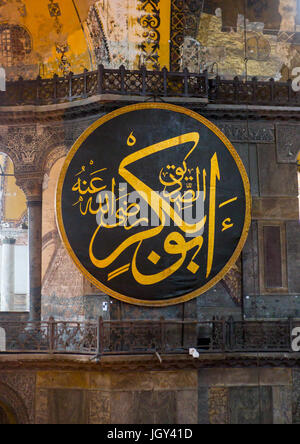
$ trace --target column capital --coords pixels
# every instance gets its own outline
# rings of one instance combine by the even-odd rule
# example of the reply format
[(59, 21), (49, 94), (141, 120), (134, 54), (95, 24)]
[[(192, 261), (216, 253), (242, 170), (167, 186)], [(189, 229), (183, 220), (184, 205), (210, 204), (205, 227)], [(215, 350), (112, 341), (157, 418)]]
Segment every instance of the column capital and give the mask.
[(42, 203), (42, 192), (43, 176), (38, 173), (34, 174), (30, 173), (26, 174), (22, 174), (15, 172), (16, 182), (17, 186), (21, 188), (26, 196), (28, 205), (35, 203), (35, 204)]

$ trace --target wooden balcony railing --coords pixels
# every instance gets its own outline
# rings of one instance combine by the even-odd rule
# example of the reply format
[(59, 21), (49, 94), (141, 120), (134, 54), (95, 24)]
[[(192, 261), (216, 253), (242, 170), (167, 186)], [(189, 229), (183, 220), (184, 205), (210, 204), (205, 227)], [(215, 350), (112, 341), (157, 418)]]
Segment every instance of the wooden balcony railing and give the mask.
[(292, 81), (282, 82), (275, 82), (273, 78), (268, 81), (259, 81), (255, 78), (249, 81), (245, 81), (236, 77), (232, 80), (223, 80), (219, 76), (209, 80), (207, 72), (199, 73), (191, 73), (186, 69), (182, 72), (170, 72), (165, 68), (160, 71), (147, 71), (144, 66), (139, 70), (127, 70), (122, 66), (118, 69), (105, 69), (101, 64), (96, 71), (90, 72), (86, 70), (81, 74), (70, 74), (66, 77), (60, 77), (56, 75), (50, 79), (43, 79), (39, 77), (35, 80), (26, 80), (20, 79), (14, 82), (7, 82), (5, 92), (0, 92), (0, 106), (41, 105), (47, 105), (65, 103), (100, 95), (113, 95), (149, 97), (199, 99), (212, 103), (223, 104), (281, 106), (300, 106), (300, 93), (293, 90)]

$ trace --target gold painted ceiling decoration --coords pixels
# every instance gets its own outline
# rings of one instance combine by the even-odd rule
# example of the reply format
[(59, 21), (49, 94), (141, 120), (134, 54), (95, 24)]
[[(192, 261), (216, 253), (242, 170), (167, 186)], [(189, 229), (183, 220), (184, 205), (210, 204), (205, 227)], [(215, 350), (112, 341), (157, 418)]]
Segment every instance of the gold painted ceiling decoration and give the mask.
[(176, 71), (186, 69), (196, 72), (206, 69), (227, 78), (245, 75), (286, 80), (294, 67), (300, 65), (300, 1), (296, 0), (109, 0), (0, 0), (0, 65), (6, 69), (7, 80), (16, 80), (21, 76), (25, 79), (35, 78), (39, 75), (45, 79), (54, 75), (65, 76), (71, 72), (75, 74), (82, 73), (84, 69), (95, 70), (101, 63), (107, 68), (118, 69), (121, 65), (130, 70), (138, 69), (144, 64), (149, 71), (166, 68)]
[(14, 0), (0, 0), (0, 65), (6, 69), (7, 80), (16, 80), (21, 76), (25, 79), (35, 78), (39, 75), (44, 78), (49, 78), (56, 74), (64, 76), (71, 72), (80, 74), (84, 69), (95, 70), (100, 63), (109, 68), (118, 68), (122, 65), (129, 69), (138, 69), (143, 62), (148, 69), (158, 69), (169, 65), (170, 11), (170, 0)]

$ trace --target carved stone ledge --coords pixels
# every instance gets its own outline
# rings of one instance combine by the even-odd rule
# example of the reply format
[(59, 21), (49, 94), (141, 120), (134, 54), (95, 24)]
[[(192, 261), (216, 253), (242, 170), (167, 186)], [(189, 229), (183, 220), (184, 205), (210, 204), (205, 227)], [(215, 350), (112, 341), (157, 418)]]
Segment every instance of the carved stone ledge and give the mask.
[(219, 353), (213, 354), (205, 353), (201, 353), (200, 358), (195, 359), (188, 355), (161, 355), (161, 363), (155, 355), (126, 356), (122, 355), (104, 356), (97, 362), (91, 360), (92, 356), (74, 355), (44, 355), (40, 354), (30, 355), (10, 355), (6, 354), (0, 355), (0, 371), (17, 370), (59, 370), (70, 371), (74, 370), (79, 371), (115, 371), (119, 373), (122, 371), (149, 371), (166, 370), (164, 371), (207, 368), (277, 368), (295, 368), (300, 367), (300, 360), (299, 353)]
[[(93, 97), (91, 100), (80, 100), (71, 104), (67, 103), (59, 107), (55, 106), (49, 107), (45, 106), (39, 107), (32, 106), (29, 111), (24, 107), (12, 107), (8, 110), (0, 107), (0, 125), (22, 125), (36, 123), (45, 124), (50, 123), (72, 121), (76, 119), (91, 118), (100, 114), (110, 112), (121, 107), (131, 105), (138, 102), (143, 102), (150, 99), (161, 101), (159, 99), (137, 96), (112, 96), (104, 98), (100, 96)], [(248, 107), (244, 105), (239, 106), (222, 104), (208, 104), (194, 101), (187, 98), (180, 97), (178, 98), (162, 98), (164, 101), (179, 105), (193, 110), (200, 113), (211, 120), (225, 120), (229, 121), (236, 120), (243, 121), (250, 120), (255, 121), (262, 119), (272, 121), (289, 121), (300, 122), (300, 107), (260, 106), (254, 106)]]
[(264, 143), (274, 143), (275, 139), (274, 129), (274, 125), (258, 123), (255, 124), (251, 123), (248, 127), (245, 122), (239, 123), (230, 122), (230, 123), (225, 122), (218, 125), (222, 132), (233, 142), (248, 142), (255, 143), (259, 142)]

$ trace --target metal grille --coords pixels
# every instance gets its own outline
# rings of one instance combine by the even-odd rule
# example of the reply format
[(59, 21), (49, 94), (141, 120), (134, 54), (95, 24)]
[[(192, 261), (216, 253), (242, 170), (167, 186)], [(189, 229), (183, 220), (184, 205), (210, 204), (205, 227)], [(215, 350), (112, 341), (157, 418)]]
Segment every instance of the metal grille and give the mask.
[(97, 355), (122, 354), (146, 354), (158, 352), (163, 354), (186, 353), (193, 348), (209, 353), (248, 352), (291, 352), (292, 330), (295, 326), (299, 326), (299, 322), (294, 320), (261, 322), (257, 321), (238, 322), (234, 321), (214, 320), (205, 322), (165, 320), (153, 321), (138, 320), (132, 321), (105, 321), (101, 318), (96, 322), (79, 322), (57, 321), (51, 318), (46, 322), (14, 322), (8, 321), (0, 322), (1, 352), (10, 353), (64, 353)]

